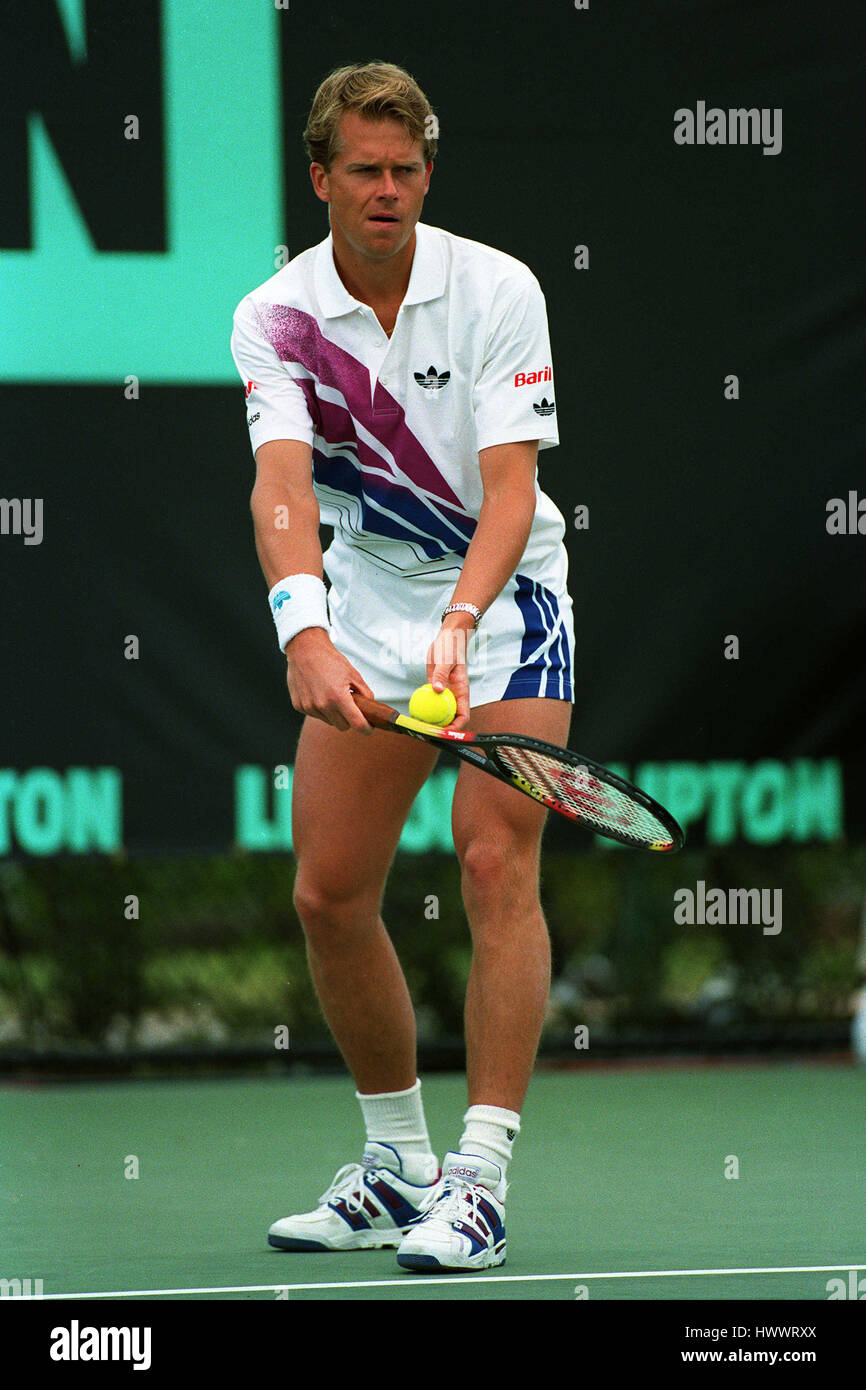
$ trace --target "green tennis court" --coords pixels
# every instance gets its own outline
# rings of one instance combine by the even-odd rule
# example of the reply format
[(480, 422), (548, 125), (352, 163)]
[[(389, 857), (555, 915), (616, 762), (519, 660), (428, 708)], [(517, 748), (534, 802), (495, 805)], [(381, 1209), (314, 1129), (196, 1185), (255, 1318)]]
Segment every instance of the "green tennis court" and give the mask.
[[(0, 1094), (3, 1229), (0, 1277), (41, 1282), (42, 1297), (97, 1295), (207, 1299), (633, 1299), (828, 1299), (828, 1279), (858, 1280), (864, 1267), (866, 1071), (840, 1061), (819, 1064), (689, 1065), (539, 1072), (531, 1087), (510, 1176), (507, 1265), (497, 1271), (469, 1276), (416, 1277), (399, 1270), (391, 1250), (341, 1254), (288, 1254), (268, 1248), (265, 1231), (275, 1218), (312, 1207), (338, 1167), (360, 1156), (363, 1137), (351, 1083), (334, 1076), (6, 1087)], [(442, 1152), (455, 1142), (466, 1101), (462, 1077), (435, 1074), (423, 1082), (433, 1147)]]

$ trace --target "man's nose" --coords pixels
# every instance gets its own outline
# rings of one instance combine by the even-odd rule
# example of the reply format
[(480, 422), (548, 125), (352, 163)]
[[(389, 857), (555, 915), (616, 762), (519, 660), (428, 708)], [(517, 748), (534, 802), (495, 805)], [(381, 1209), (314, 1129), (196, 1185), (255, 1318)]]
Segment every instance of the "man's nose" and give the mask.
[(393, 198), (397, 196), (397, 190), (396, 185), (390, 171), (386, 170), (383, 174), (378, 191), (379, 196)]

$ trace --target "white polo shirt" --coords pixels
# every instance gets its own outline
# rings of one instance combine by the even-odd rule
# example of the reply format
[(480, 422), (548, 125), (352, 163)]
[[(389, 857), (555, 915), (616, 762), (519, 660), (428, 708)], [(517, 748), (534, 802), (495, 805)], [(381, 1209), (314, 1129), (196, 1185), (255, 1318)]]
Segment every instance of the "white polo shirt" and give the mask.
[[(266, 441), (291, 438), (311, 445), (314, 483), (322, 521), (335, 527), (335, 545), (349, 545), (385, 572), (407, 574), (452, 569), (464, 558), (484, 499), (478, 451), (500, 443), (537, 439), (541, 450), (559, 444), (546, 305), (537, 279), (523, 263), (500, 251), (419, 222), (409, 285), (389, 340), (372, 309), (349, 294), (334, 267), (332, 236), (301, 254), (240, 301), (234, 317), (231, 351), (247, 392), (247, 417), (253, 452)], [(537, 505), (531, 535), (518, 569), (539, 578), (562, 570), (564, 518), (536, 481)]]

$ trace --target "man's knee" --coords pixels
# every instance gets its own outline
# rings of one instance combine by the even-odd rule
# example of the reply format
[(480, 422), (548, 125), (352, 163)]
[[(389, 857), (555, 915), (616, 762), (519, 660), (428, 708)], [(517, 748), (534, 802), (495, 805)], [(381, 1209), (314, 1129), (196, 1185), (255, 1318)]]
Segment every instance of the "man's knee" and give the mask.
[(507, 833), (488, 833), (472, 834), (458, 849), (462, 872), (464, 895), (480, 902), (494, 902), (537, 894), (538, 872), (538, 844)]
[(378, 920), (378, 902), (356, 885), (341, 883), (336, 876), (326, 878), (305, 870), (299, 865), (293, 892), (293, 902), (307, 939), (312, 946), (330, 945), (334, 946), (348, 942)]

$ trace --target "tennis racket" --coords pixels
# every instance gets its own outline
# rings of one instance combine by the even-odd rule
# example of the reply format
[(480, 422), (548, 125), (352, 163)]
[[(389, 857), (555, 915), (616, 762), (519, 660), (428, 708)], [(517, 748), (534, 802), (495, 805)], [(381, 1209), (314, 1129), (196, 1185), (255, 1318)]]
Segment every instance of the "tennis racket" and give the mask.
[(633, 847), (662, 852), (678, 851), (684, 843), (684, 834), (676, 819), (649, 795), (602, 766), (570, 750), (520, 734), (483, 734), (434, 726), (402, 714), (390, 706), (352, 692), (357, 706), (372, 726), (426, 741), (490, 774), (551, 809), (605, 837)]

